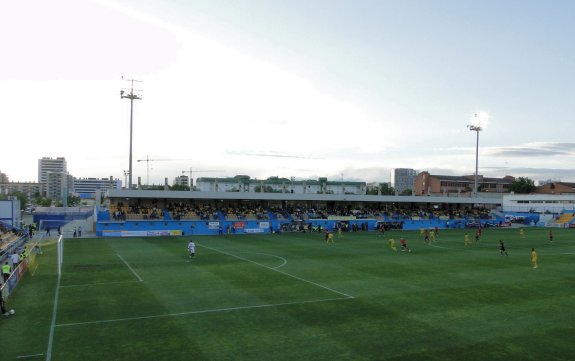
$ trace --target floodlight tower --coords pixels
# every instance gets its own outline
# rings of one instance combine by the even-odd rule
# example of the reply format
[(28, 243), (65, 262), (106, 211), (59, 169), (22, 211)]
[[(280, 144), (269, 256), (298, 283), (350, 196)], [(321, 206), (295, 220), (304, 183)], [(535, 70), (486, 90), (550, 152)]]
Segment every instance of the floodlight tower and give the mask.
[[(127, 189), (130, 190), (132, 189), (132, 154), (133, 132), (133, 101), (142, 99), (142, 97), (136, 93), (134, 93), (134, 82), (142, 82), (134, 79), (125, 79), (122, 75), (122, 79), (130, 82), (132, 84), (128, 90), (121, 90), (121, 99), (125, 98), (130, 99), (130, 129), (129, 152), (129, 168), (128, 173), (129, 181)], [(135, 91), (138, 92), (138, 90)]]
[(474, 183), (473, 194), (474, 197), (477, 197), (478, 187), (478, 149), (479, 133), (482, 129), (481, 126), (471, 125), (467, 127), (472, 131), (476, 131), (477, 136), (476, 137), (476, 155)]
[(479, 132), (483, 130), (486, 124), (488, 117), (486, 113), (475, 113), (473, 119), (473, 124), (466, 126), (472, 131), (476, 131), (476, 153), (475, 172), (474, 181), (473, 196), (477, 198), (478, 188), (478, 152), (479, 136)]

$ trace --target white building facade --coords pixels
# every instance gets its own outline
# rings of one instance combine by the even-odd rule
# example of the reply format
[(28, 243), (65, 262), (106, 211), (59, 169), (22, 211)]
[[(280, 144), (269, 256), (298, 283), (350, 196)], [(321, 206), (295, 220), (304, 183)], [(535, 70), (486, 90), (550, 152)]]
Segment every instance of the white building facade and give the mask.
[(535, 194), (523, 195), (512, 194), (503, 196), (502, 209), (505, 212), (522, 212), (545, 213), (554, 213), (558, 214), (564, 212), (575, 212), (575, 195), (563, 195), (541, 194)]
[(38, 160), (38, 182), (42, 186), (41, 194), (49, 198), (60, 198), (63, 193), (63, 189), (67, 186), (66, 182), (67, 168), (67, 163), (64, 157), (52, 158), (44, 157)]
[(122, 181), (119, 179), (115, 179), (111, 176), (108, 178), (73, 178), (73, 192), (79, 195), (83, 198), (94, 198), (98, 191), (105, 192), (109, 190), (118, 189), (118, 190), (122, 188)]
[(326, 178), (320, 178), (317, 180), (297, 180), (293, 177), (289, 179), (287, 178), (272, 177), (262, 180), (256, 179), (252, 179), (248, 176), (242, 175), (225, 178), (213, 178), (203, 177), (197, 179), (196, 190), (206, 192), (247, 192), (280, 193), (317, 194), (365, 195), (367, 190), (367, 185), (365, 182), (348, 181), (330, 181)]

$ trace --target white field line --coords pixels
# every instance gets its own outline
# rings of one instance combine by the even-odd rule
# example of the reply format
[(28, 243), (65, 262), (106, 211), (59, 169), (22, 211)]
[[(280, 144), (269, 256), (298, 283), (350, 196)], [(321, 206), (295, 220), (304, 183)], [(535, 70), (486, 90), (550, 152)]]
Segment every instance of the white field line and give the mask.
[(39, 267), (39, 263), (37, 263), (35, 268), (34, 269), (32, 273), (32, 276), (34, 276), (37, 269)]
[(106, 285), (113, 284), (132, 283), (140, 282), (142, 281), (114, 281), (110, 282), (102, 282), (96, 283), (82, 284), (62, 285), (59, 287), (62, 288), (82, 287), (89, 286)]
[(320, 284), (302, 278), (276, 269), (242, 257), (229, 253), (203, 245), (198, 246), (209, 249), (219, 253), (223, 254), (245, 261), (255, 264), (259, 266), (279, 273), (288, 276), (306, 283), (308, 283), (316, 286), (330, 291), (351, 299), (355, 298), (354, 297), (345, 293), (341, 292)]
[(241, 254), (256, 254), (263, 255), (271, 257), (277, 258), (283, 261), (283, 263), (278, 266), (273, 267), (271, 268), (276, 269), (282, 267), (286, 264), (287, 264), (287, 260), (284, 258), (283, 257), (271, 254), (255, 252), (241, 252)]
[(136, 317), (91, 321), (73, 323), (59, 324), (54, 327), (64, 327), (85, 325), (92, 324), (97, 324), (118, 322), (150, 319), (170, 317), (184, 316), (197, 314), (212, 313), (232, 311), (252, 309), (276, 307), (294, 305), (304, 304), (325, 302), (351, 299), (348, 297), (341, 297), (337, 298), (325, 299), (302, 301), (281, 303), (275, 304), (268, 304), (222, 308), (185, 312), (175, 313), (156, 315)]
[(433, 244), (429, 244), (429, 246), (437, 248), (452, 250), (459, 250), (457, 249), (447, 247), (439, 246)]
[(46, 361), (51, 361), (52, 350), (53, 346), (54, 331), (56, 318), (57, 314), (57, 309), (61, 279), (61, 273), (58, 273), (57, 283), (55, 292), (53, 309), (51, 322), (49, 334), (48, 347), (46, 354)]
[(15, 358), (19, 359), (30, 358), (42, 356), (45, 354), (41, 353), (40, 354), (26, 355), (18, 356)]
[(136, 272), (128, 263), (121, 255), (117, 253), (117, 255), (131, 271), (136, 277), (139, 281), (139, 282), (143, 282), (143, 280)]

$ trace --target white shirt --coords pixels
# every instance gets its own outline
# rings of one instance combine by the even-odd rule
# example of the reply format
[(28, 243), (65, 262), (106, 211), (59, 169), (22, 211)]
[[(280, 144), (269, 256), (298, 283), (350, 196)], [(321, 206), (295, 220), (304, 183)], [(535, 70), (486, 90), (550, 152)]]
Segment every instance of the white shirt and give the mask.
[(191, 253), (195, 253), (195, 244), (192, 242), (191, 241), (188, 245), (188, 249), (190, 252)]
[(16, 253), (10, 255), (11, 259), (11, 260), (13, 264), (15, 264), (19, 263), (19, 255)]

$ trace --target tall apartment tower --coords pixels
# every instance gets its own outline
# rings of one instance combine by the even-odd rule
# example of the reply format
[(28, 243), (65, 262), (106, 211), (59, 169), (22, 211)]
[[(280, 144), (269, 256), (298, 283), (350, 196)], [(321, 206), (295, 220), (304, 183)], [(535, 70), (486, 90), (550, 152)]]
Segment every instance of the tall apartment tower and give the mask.
[(403, 168), (397, 168), (392, 170), (391, 177), (391, 182), (393, 187), (398, 194), (402, 194), (401, 193), (408, 189), (413, 190), (415, 181), (417, 177), (417, 171), (413, 169)]
[(62, 189), (65, 188), (65, 182), (67, 184), (68, 180), (67, 173), (67, 164), (64, 157), (52, 158), (44, 157), (38, 160), (38, 182), (41, 186), (43, 196), (47, 196), (50, 192), (50, 198), (60, 198), (63, 193)]

